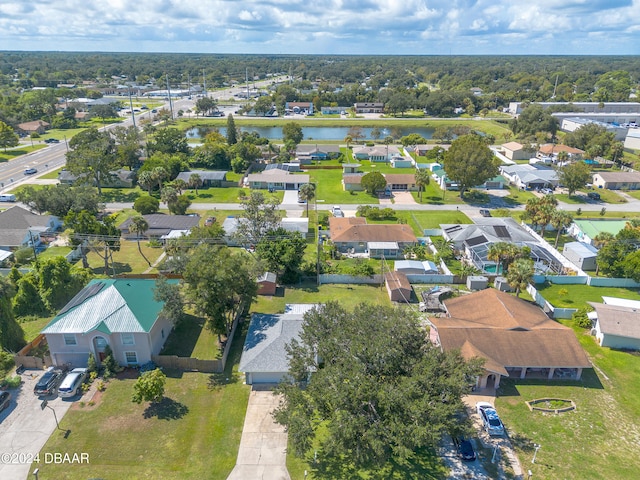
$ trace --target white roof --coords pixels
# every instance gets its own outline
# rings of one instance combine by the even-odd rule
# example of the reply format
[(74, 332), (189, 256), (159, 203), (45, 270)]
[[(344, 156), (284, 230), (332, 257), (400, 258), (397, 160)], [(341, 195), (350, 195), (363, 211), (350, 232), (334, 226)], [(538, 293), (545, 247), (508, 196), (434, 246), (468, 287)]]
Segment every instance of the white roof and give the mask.
[(396, 251), (399, 247), (397, 242), (368, 242), (367, 245), (368, 249), (396, 249)]
[(602, 296), (603, 302), (604, 304), (624, 307), (633, 308), (640, 308), (640, 301), (634, 300), (625, 299), (614, 297), (608, 297)]
[(169, 233), (160, 237), (162, 239), (169, 239), (180, 238), (180, 237), (188, 235), (190, 232), (190, 230), (171, 230)]

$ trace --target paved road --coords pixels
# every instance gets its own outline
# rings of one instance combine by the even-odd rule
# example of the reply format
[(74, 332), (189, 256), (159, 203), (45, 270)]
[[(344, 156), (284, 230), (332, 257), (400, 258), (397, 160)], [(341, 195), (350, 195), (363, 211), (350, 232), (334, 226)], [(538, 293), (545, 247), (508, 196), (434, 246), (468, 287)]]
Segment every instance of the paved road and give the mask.
[[(33, 394), (33, 389), (39, 377), (43, 374), (43, 370), (26, 370), (21, 376), (25, 382), (17, 389), (11, 391), (12, 397), (11, 406), (0, 414), (0, 479), (15, 480), (28, 479), (31, 464), (31, 460), (39, 453), (52, 433), (57, 429), (54, 413), (48, 408), (41, 409), (42, 397), (38, 397)], [(48, 405), (55, 411), (58, 421), (61, 421), (73, 402), (56, 398), (48, 398)], [(44, 453), (40, 458), (39, 468), (44, 471), (48, 459)], [(64, 452), (70, 454), (83, 452)]]

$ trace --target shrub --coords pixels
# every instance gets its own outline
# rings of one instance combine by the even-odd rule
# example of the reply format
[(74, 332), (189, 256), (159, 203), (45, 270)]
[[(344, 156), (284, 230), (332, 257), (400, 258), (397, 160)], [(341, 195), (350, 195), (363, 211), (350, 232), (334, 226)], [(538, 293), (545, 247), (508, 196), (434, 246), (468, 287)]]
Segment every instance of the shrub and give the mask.
[(97, 369), (98, 371), (97, 363), (95, 357), (93, 353), (90, 353), (87, 363), (87, 368), (89, 373), (91, 374), (96, 373), (97, 376)]
[(22, 381), (21, 377), (16, 375), (9, 378), (3, 380), (0, 384), (1, 387), (7, 389), (16, 388), (21, 385)]
[(98, 372), (96, 371), (91, 371), (89, 375), (89, 382), (92, 383), (97, 378), (98, 374)]
[(106, 385), (102, 380), (98, 382), (97, 383), (96, 387), (99, 392), (104, 392), (106, 389)]
[(586, 308), (582, 308), (573, 314), (572, 318), (576, 324), (578, 326), (582, 328), (592, 328), (592, 321), (588, 318), (588, 314), (589, 310)]
[(159, 202), (156, 198), (149, 195), (144, 195), (137, 198), (134, 203), (134, 209), (142, 215), (156, 213), (159, 209)]
[(83, 383), (81, 387), (82, 389), (83, 394), (87, 392), (90, 388), (90, 384), (88, 383)]

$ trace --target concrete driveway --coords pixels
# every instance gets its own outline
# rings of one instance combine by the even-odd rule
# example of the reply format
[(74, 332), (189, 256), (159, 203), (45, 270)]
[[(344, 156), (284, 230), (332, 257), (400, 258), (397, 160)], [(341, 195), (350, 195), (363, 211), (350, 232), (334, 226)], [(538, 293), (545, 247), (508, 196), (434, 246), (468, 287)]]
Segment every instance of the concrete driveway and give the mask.
[[(43, 447), (50, 436), (57, 428), (54, 415), (50, 408), (41, 409), (41, 404), (44, 397), (34, 396), (33, 389), (39, 378), (45, 372), (42, 370), (27, 370), (21, 375), (23, 382), (19, 388), (9, 390), (12, 396), (11, 405), (0, 414), (0, 452), (2, 456), (0, 463), (0, 479), (6, 479), (19, 480), (28, 478), (31, 462)], [(59, 423), (73, 402), (68, 400), (63, 400), (56, 397), (47, 397), (49, 406), (54, 410)], [(41, 456), (39, 464), (44, 466), (45, 458)], [(70, 454), (83, 452), (65, 452)]]
[(291, 480), (286, 467), (287, 434), (284, 428), (273, 420), (271, 413), (278, 405), (280, 397), (275, 395), (269, 390), (254, 389), (251, 392), (249, 399), (236, 465), (227, 480)]

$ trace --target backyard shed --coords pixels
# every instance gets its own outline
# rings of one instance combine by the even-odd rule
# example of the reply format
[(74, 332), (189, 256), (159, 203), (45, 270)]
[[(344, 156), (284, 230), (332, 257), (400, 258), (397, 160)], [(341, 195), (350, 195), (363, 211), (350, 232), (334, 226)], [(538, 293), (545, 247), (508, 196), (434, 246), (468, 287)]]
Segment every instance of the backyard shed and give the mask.
[(468, 276), (466, 284), (468, 289), (473, 290), (482, 290), (487, 288), (488, 284), (488, 278), (485, 276)]

